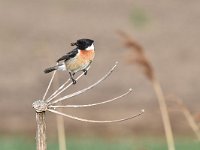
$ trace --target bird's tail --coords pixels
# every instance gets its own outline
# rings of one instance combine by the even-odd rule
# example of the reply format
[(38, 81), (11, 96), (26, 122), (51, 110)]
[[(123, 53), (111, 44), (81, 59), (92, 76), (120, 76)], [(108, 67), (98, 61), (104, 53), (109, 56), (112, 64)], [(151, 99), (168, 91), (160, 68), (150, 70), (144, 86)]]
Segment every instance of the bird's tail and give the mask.
[(55, 70), (57, 70), (58, 67), (56, 66), (52, 67), (50, 67), (44, 70), (44, 73), (49, 73)]
[(59, 64), (56, 66), (50, 67), (44, 70), (44, 73), (49, 73), (55, 70), (62, 70), (62, 71), (66, 70), (65, 64), (63, 63), (64, 64)]

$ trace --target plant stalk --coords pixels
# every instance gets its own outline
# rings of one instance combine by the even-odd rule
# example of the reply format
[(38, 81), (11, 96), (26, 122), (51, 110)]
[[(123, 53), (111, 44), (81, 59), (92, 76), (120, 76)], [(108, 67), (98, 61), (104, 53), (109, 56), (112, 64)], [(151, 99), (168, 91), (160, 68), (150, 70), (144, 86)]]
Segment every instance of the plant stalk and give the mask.
[(199, 141), (200, 141), (200, 131), (199, 127), (195, 121), (194, 118), (189, 110), (186, 106), (181, 99), (177, 99), (177, 102), (181, 108), (181, 109), (185, 116), (190, 126), (196, 135)]
[[(64, 120), (63, 116), (59, 115), (56, 115), (56, 120), (57, 126), (58, 136), (59, 150), (65, 150), (67, 149), (66, 144), (65, 128), (64, 124)], [(53, 85), (53, 89), (54, 89), (56, 90), (59, 84), (59, 82), (58, 78), (55, 78), (54, 81)], [(61, 107), (59, 110), (62, 112), (62, 111)]]
[(175, 150), (175, 147), (173, 134), (170, 121), (168, 112), (166, 103), (165, 99), (161, 86), (159, 82), (155, 77), (152, 81), (155, 92), (158, 99), (159, 104), (161, 113), (164, 126), (166, 138), (168, 146), (168, 150)]
[(64, 120), (63, 116), (57, 115), (56, 114), (57, 123), (58, 133), (59, 145), (59, 149), (62, 150), (66, 150), (66, 139), (65, 141), (66, 138), (65, 133)]
[(37, 150), (45, 150), (47, 149), (46, 142), (46, 131), (45, 116), (45, 112), (36, 112), (36, 121), (37, 125), (36, 136), (36, 142)]

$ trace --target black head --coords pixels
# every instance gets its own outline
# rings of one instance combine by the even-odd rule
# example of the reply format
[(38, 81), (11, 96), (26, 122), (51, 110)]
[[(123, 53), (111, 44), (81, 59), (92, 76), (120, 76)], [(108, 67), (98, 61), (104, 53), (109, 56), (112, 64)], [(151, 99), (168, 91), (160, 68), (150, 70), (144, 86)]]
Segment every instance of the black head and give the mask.
[(76, 43), (71, 43), (71, 47), (72, 46), (76, 45), (78, 49), (84, 50), (91, 46), (94, 42), (93, 40), (89, 39), (79, 39), (79, 41), (78, 39)]

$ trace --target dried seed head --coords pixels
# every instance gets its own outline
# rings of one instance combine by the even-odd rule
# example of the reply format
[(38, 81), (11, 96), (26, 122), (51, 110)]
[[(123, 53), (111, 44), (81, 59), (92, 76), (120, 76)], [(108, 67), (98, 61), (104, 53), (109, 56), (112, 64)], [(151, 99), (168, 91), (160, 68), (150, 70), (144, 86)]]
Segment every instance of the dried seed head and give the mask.
[(45, 112), (48, 108), (48, 104), (43, 100), (36, 100), (38, 101), (33, 102), (32, 106), (36, 111), (37, 112)]
[(126, 47), (131, 49), (132, 51), (132, 55), (128, 56), (130, 57), (129, 60), (130, 63), (134, 63), (137, 64), (147, 77), (149, 79), (152, 81), (154, 78), (154, 72), (153, 68), (147, 58), (144, 52), (143, 48), (140, 44), (130, 37), (124, 32), (122, 31), (118, 31), (118, 34), (123, 38), (125, 43), (124, 43)]

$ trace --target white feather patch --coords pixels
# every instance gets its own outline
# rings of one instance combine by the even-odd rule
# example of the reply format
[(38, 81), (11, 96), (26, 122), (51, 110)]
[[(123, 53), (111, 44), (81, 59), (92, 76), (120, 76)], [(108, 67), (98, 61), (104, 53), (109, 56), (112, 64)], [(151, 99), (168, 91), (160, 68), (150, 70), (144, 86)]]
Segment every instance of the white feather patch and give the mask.
[(94, 44), (93, 44), (87, 48), (85, 49), (88, 50), (94, 50)]
[(66, 71), (64, 70), (66, 70), (66, 66), (63, 62), (63, 64), (61, 64), (58, 66), (58, 70)]

